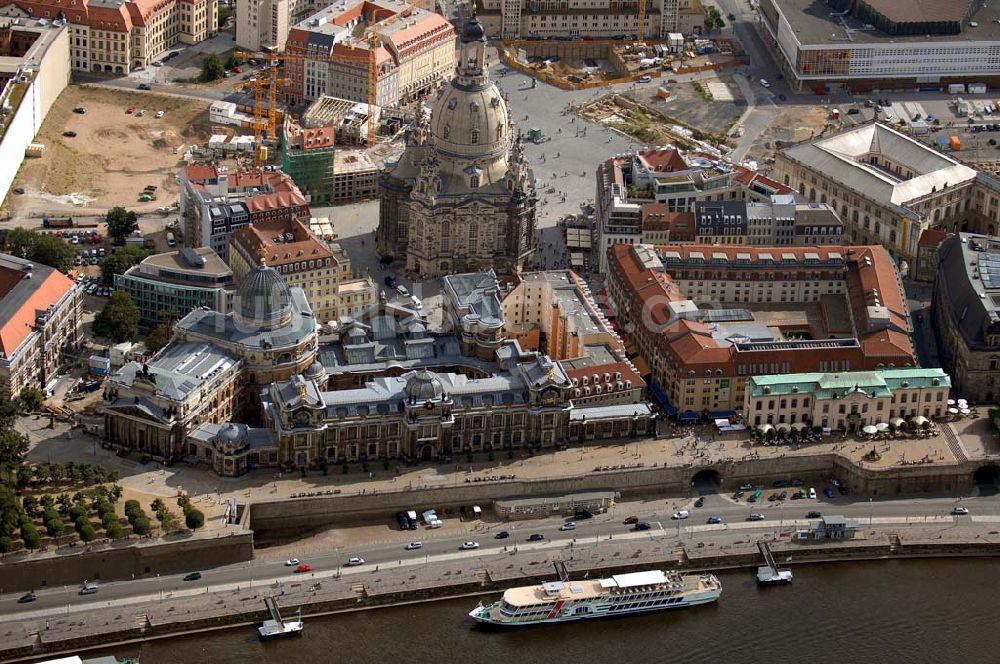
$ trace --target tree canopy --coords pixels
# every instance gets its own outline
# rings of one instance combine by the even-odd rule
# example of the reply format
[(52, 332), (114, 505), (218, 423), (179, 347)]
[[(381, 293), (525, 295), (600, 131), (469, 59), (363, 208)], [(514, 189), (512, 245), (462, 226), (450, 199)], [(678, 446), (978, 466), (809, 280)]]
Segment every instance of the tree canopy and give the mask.
[(152, 251), (135, 245), (129, 245), (115, 250), (105, 257), (101, 263), (102, 279), (104, 284), (110, 286), (114, 285), (114, 275), (119, 274), (124, 274), (127, 270), (140, 262), (145, 258), (152, 254)]
[(123, 291), (115, 291), (105, 305), (104, 309), (96, 315), (92, 324), (93, 334), (104, 337), (120, 342), (137, 338), (140, 313), (137, 306), (128, 293)]
[(199, 78), (199, 82), (209, 82), (217, 80), (223, 77), (225, 71), (222, 60), (214, 53), (205, 57), (202, 64), (202, 69)]
[(135, 212), (126, 210), (123, 207), (117, 206), (110, 209), (107, 213), (105, 219), (108, 226), (108, 235), (120, 242), (126, 237), (138, 228), (138, 219)]

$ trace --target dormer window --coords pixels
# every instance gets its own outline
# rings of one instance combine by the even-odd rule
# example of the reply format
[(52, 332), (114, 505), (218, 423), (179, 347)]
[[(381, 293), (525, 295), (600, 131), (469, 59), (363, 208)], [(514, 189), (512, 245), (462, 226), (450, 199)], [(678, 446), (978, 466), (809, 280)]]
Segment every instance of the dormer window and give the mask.
[(478, 173), (474, 173), (470, 175), (470, 188), (477, 189), (480, 185), (480, 177)]
[(443, 129), (443, 137), (447, 139), (449, 137), (450, 133), (450, 127), (449, 125), (445, 125)]
[(479, 144), (480, 133), (479, 129), (472, 129), (471, 134), (471, 144)]
[(479, 103), (474, 101), (470, 103), (470, 108), (471, 112), (475, 113), (479, 112), (480, 108)]
[(450, 98), (448, 104), (448, 108), (449, 110), (453, 110), (456, 108), (458, 99), (454, 97)]

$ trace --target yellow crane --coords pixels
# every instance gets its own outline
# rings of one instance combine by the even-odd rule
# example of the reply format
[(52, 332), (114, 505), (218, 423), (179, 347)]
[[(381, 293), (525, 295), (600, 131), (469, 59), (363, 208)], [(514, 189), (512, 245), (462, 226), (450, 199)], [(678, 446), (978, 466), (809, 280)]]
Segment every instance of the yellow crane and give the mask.
[(644, 28), (646, 19), (646, 12), (647, 8), (646, 4), (646, 0), (638, 0), (637, 35), (637, 43), (643, 43), (645, 36)]

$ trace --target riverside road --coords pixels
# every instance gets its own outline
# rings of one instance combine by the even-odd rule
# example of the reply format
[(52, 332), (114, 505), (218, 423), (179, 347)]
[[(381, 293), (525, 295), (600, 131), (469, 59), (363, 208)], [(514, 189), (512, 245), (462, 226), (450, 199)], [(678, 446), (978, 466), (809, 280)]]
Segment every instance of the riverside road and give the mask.
[[(617, 504), (612, 512), (578, 522), (575, 531), (560, 531), (561, 518), (505, 523), (484, 523), (470, 534), (439, 537), (422, 526), (409, 534), (410, 540), (423, 542), (418, 550), (404, 550), (405, 541), (383, 542), (298, 556), (313, 571), (298, 574), (281, 559), (266, 559), (267, 549), (258, 553), (263, 556), (251, 562), (203, 570), (201, 580), (185, 582), (182, 574), (150, 576), (101, 584), (97, 594), (80, 597), (76, 585), (36, 589), (36, 602), (17, 604), (20, 593), (0, 594), (1, 621), (47, 618), (112, 606), (121, 606), (257, 586), (306, 586), (333, 576), (359, 574), (382, 568), (407, 567), (415, 570), (428, 563), (447, 561), (469, 561), (517, 550), (524, 551), (601, 546), (601, 542), (631, 540), (670, 544), (708, 542), (718, 545), (770, 535), (797, 525), (807, 526), (806, 513), (816, 510), (826, 515), (842, 515), (860, 520), (862, 529), (884, 527), (946, 530), (960, 525), (988, 531), (1000, 529), (1000, 502), (993, 496), (960, 497), (952, 496), (915, 497), (886, 501), (872, 501), (847, 498), (754, 503), (734, 502), (729, 495), (710, 494), (702, 508), (694, 508), (694, 498), (658, 499)], [(651, 530), (637, 532), (621, 522), (632, 514), (649, 523)], [(684, 520), (671, 520), (673, 511), (687, 508), (692, 516)], [(478, 550), (460, 551), (461, 543), (471, 540), (481, 544)], [(969, 516), (951, 516), (951, 510), (959, 504), (969, 509)], [(363, 557), (366, 564), (350, 567), (346, 565), (350, 557)], [(765, 520), (752, 522), (746, 520), (751, 511), (765, 515)], [(707, 525), (708, 516), (720, 516), (723, 524)], [(527, 542), (535, 533), (545, 536), (542, 542)], [(507, 539), (494, 539), (502, 529), (510, 533)]]

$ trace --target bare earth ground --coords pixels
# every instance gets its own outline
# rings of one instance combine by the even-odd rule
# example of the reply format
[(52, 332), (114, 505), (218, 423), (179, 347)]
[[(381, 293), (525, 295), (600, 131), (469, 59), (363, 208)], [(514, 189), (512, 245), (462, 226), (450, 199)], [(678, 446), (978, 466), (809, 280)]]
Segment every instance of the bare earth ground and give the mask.
[[(65, 208), (68, 213), (101, 212), (118, 204), (140, 212), (153, 211), (176, 200), (178, 189), (175, 177), (184, 146), (208, 140), (207, 102), (154, 95), (137, 96), (126, 91), (72, 85), (65, 89), (46, 117), (36, 141), (47, 146), (42, 157), (24, 161), (15, 183), (27, 191), (23, 196), (11, 195), (8, 202), (15, 217), (31, 216), (32, 211)], [(159, 187), (157, 200), (146, 204), (135, 204), (139, 194), (148, 184)], [(145, 104), (146, 116), (139, 118), (124, 111), (136, 102)], [(71, 110), (78, 106), (86, 107), (86, 114), (75, 114)], [(61, 136), (65, 130), (75, 131), (78, 135), (72, 138)], [(166, 113), (158, 120), (153, 115), (160, 110)]]
[(829, 110), (827, 106), (783, 106), (780, 113), (767, 130), (761, 133), (754, 142), (750, 152), (761, 160), (777, 152), (775, 142), (780, 141), (785, 144), (796, 143), (807, 140), (814, 136), (818, 136), (826, 127)]

